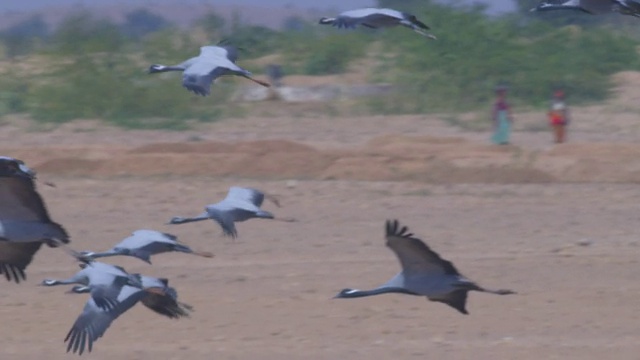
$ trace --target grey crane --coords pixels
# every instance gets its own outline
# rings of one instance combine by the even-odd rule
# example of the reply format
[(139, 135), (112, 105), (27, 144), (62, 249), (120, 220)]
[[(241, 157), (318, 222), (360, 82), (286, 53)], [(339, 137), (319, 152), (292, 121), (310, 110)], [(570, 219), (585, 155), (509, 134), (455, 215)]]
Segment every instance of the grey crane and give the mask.
[(451, 262), (441, 258), (437, 253), (432, 250), (422, 241), (409, 232), (406, 226), (400, 226), (397, 220), (387, 220), (386, 225), (386, 244), (396, 255), (402, 267), (402, 271), (383, 285), (372, 290), (343, 289), (334, 298), (355, 298), (390, 293), (399, 293), (420, 296), (426, 296), (429, 300), (444, 303), (454, 308), (463, 314), (468, 314), (466, 308), (467, 292), (472, 291), (486, 292), (499, 295), (516, 294), (511, 290), (491, 290), (482, 287), (460, 274)]
[[(102, 337), (113, 321), (140, 301), (148, 308), (161, 315), (174, 319), (182, 317), (188, 317), (192, 306), (177, 301), (177, 293), (174, 288), (168, 286), (168, 280), (135, 274), (142, 281), (143, 289), (126, 285), (122, 286), (119, 290), (115, 305), (109, 309), (104, 309), (99, 306), (93, 297), (89, 298), (81, 314), (75, 322), (65, 338), (67, 345), (67, 352), (71, 351), (80, 355), (86, 350), (91, 353), (95, 341)], [(92, 286), (79, 285), (72, 288), (69, 292), (78, 294), (85, 293), (92, 293)]]
[(204, 96), (209, 95), (212, 82), (221, 76), (228, 75), (234, 75), (244, 77), (261, 85), (266, 87), (270, 87), (269, 83), (253, 78), (251, 72), (240, 67), (235, 63), (237, 59), (237, 49), (233, 46), (218, 44), (222, 46), (205, 46), (201, 47), (199, 56), (191, 58), (179, 64), (171, 66), (156, 64), (150, 66), (148, 72), (153, 73), (173, 71), (183, 71), (182, 85), (188, 90), (193, 92), (198, 95)]
[(215, 256), (211, 253), (207, 252), (196, 251), (178, 241), (177, 237), (174, 235), (153, 230), (142, 229), (137, 230), (110, 249), (104, 252), (80, 252), (80, 255), (92, 259), (119, 255), (135, 257), (151, 264), (150, 257), (154, 255), (173, 251), (186, 253), (209, 258)]
[[(191, 305), (177, 301), (178, 295), (176, 290), (168, 285), (168, 279), (164, 278), (158, 278), (137, 274), (132, 275), (139, 277), (141, 281), (144, 290), (143, 295), (140, 300), (146, 307), (159, 314), (167, 317), (176, 319), (183, 317), (189, 317), (189, 312), (194, 311)], [(72, 288), (71, 292), (76, 293), (86, 293), (91, 292), (91, 286), (77, 285)], [(150, 292), (151, 288), (155, 291)]]
[(34, 256), (44, 242), (51, 247), (56, 247), (60, 243), (69, 243), (69, 236), (64, 228), (59, 224), (52, 221), (42, 198), (36, 190), (35, 183), (35, 172), (29, 168), (20, 160), (4, 156), (0, 160), (0, 273), (4, 273), (6, 280), (18, 283), (26, 278), (25, 270), (32, 260)]
[(563, 2), (551, 1), (542, 1), (535, 7), (530, 10), (533, 11), (571, 10), (576, 10), (595, 15), (616, 12), (624, 15), (628, 15), (636, 17), (640, 17), (640, 3), (632, 0), (568, 0)]
[(319, 24), (330, 25), (340, 28), (355, 28), (359, 25), (369, 28), (375, 29), (385, 27), (392, 27), (400, 25), (411, 29), (415, 32), (430, 39), (437, 39), (434, 35), (427, 32), (430, 28), (425, 24), (417, 19), (416, 15), (387, 8), (363, 8), (343, 12), (335, 17), (323, 17), (319, 20)]
[(91, 287), (91, 295), (96, 305), (101, 308), (106, 310), (114, 308), (117, 304), (119, 295), (125, 285), (132, 286), (142, 290), (143, 285), (139, 277), (133, 275), (128, 273), (121, 267), (96, 261), (91, 261), (79, 264), (81, 270), (71, 277), (67, 279), (60, 280), (52, 279), (46, 279), (42, 281), (41, 285), (46, 286), (52, 286), (74, 284), (79, 284)]
[(204, 212), (197, 216), (189, 218), (181, 217), (173, 217), (168, 224), (181, 224), (211, 219), (215, 221), (222, 227), (224, 234), (233, 238), (237, 237), (237, 232), (234, 223), (245, 221), (252, 218), (257, 218), (270, 219), (291, 222), (296, 221), (291, 218), (282, 218), (276, 217), (271, 213), (260, 209), (265, 197), (272, 201), (276, 206), (280, 206), (278, 200), (274, 197), (252, 188), (236, 187), (235, 186), (230, 188), (225, 198), (220, 202), (206, 206)]

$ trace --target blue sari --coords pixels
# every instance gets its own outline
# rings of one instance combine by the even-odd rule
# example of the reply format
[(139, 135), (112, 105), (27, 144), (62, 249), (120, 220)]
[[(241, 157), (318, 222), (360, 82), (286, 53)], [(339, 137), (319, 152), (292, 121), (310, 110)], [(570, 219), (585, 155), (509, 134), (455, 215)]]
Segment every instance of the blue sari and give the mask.
[(499, 145), (504, 144), (508, 144), (511, 131), (511, 123), (509, 119), (508, 112), (507, 110), (498, 110), (495, 119), (496, 123), (494, 131), (492, 138), (492, 142)]
[(504, 98), (499, 98), (494, 105), (494, 120), (494, 132), (491, 140), (493, 143), (501, 145), (508, 144), (511, 131), (511, 122), (509, 116), (509, 106), (506, 102)]

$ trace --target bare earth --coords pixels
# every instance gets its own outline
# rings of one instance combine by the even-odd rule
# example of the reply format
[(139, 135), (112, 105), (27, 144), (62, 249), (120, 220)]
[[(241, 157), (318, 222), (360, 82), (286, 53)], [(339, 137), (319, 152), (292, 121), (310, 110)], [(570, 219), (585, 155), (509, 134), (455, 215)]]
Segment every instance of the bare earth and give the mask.
[[(191, 319), (171, 321), (154, 314), (140, 305), (120, 317), (96, 344), (90, 359), (496, 359), (639, 359), (639, 263), (640, 144), (633, 111), (611, 112), (608, 104), (597, 109), (576, 109), (570, 144), (552, 147), (549, 133), (526, 131), (526, 123), (545, 122), (543, 114), (521, 114), (513, 146), (497, 147), (487, 144), (488, 132), (453, 127), (438, 117), (413, 116), (344, 118), (288, 117), (231, 119), (187, 132), (125, 131), (81, 123), (41, 132), (22, 120), (8, 119), (0, 133), (0, 153), (21, 158), (38, 171), (41, 180), (55, 182), (57, 189), (38, 184), (53, 218), (67, 227), (76, 250), (104, 250), (136, 229), (149, 228), (174, 233), (194, 248), (214, 252), (216, 257), (208, 260), (179, 253), (156, 256), (153, 267), (134, 259), (112, 258), (130, 271), (169, 278), (182, 300), (196, 307)], [(66, 359), (64, 337), (83, 306), (86, 296), (65, 294), (65, 289), (35, 286), (43, 279), (68, 277), (79, 268), (60, 250), (43, 248), (28, 269), (28, 281), (18, 285), (5, 282), (0, 297), (0, 359)], [(520, 294), (502, 297), (471, 292), (467, 317), (446, 306), (417, 297), (394, 295), (348, 300), (330, 300), (342, 287), (371, 288), (383, 283), (400, 269), (394, 255), (384, 246), (383, 225), (388, 218), (397, 218), (465, 274), (486, 287), (515, 289)], [(229, 185), (253, 186), (280, 196), (282, 209), (266, 203), (265, 209), (298, 219), (295, 224), (255, 219), (238, 225), (239, 237), (235, 242), (222, 236), (217, 224), (207, 222), (178, 226), (163, 225), (171, 216), (199, 214), (203, 206), (223, 197)]]

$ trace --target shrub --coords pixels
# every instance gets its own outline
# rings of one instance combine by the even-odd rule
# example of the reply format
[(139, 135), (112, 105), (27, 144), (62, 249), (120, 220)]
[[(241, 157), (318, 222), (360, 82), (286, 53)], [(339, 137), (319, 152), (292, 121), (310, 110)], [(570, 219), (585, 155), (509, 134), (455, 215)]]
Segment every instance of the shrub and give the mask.
[(131, 60), (126, 57), (110, 56), (79, 57), (73, 64), (64, 65), (57, 71), (49, 75), (44, 82), (36, 86), (29, 95), (31, 115), (37, 120), (49, 122), (65, 122), (80, 118), (101, 118), (118, 125), (133, 128), (145, 128), (171, 125), (172, 128), (187, 127), (183, 121), (181, 126), (176, 120), (197, 119), (207, 120), (220, 117), (220, 109), (226, 99), (225, 91), (213, 89), (212, 96), (204, 98), (196, 97), (180, 86), (181, 76), (157, 76), (151, 76), (132, 64)]
[(563, 86), (571, 96), (572, 102), (586, 102), (604, 99), (608, 95), (610, 75), (621, 70), (638, 68), (638, 64), (635, 41), (603, 28), (593, 28), (583, 32), (579, 26), (556, 27), (540, 22), (532, 22), (524, 25), (510, 17), (490, 18), (474, 8), (454, 8), (443, 5), (428, 4), (415, 13), (432, 27), (439, 40), (428, 41), (419, 36), (412, 36), (404, 31), (387, 31), (383, 37), (387, 51), (396, 55), (390, 66), (378, 71), (390, 71), (388, 77), (400, 87), (400, 92), (391, 100), (405, 102), (402, 106), (377, 104), (376, 107), (401, 109), (405, 112), (420, 112), (476, 109), (487, 105), (492, 97), (494, 85), (504, 82), (510, 84), (512, 99), (523, 104), (537, 105), (547, 101), (551, 89), (555, 86)]

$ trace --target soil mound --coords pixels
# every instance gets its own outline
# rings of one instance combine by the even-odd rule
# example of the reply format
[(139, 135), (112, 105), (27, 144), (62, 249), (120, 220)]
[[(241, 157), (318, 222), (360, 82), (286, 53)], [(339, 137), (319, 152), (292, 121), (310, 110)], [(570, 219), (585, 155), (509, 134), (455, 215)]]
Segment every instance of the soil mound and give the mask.
[(516, 146), (496, 146), (477, 143), (462, 138), (446, 137), (386, 135), (371, 140), (363, 146), (346, 149), (317, 149), (308, 145), (286, 140), (269, 140), (234, 142), (194, 142), (154, 143), (127, 149), (118, 148), (111, 151), (106, 147), (68, 148), (11, 149), (3, 152), (20, 156), (38, 171), (61, 175), (106, 177), (117, 176), (188, 176), (243, 177), (261, 179), (332, 179), (386, 181), (416, 181), (438, 183), (531, 183), (566, 182), (640, 182), (640, 145), (614, 143), (564, 144), (547, 151), (522, 149)]

